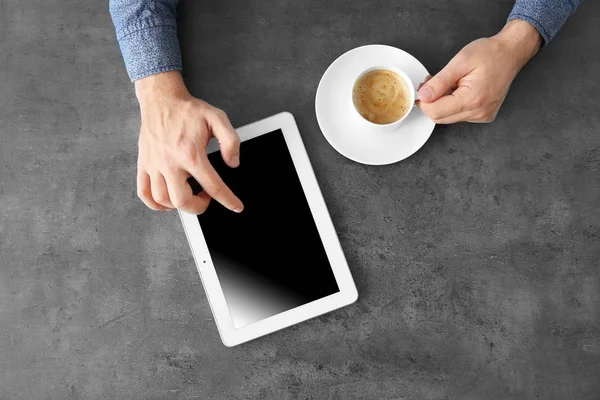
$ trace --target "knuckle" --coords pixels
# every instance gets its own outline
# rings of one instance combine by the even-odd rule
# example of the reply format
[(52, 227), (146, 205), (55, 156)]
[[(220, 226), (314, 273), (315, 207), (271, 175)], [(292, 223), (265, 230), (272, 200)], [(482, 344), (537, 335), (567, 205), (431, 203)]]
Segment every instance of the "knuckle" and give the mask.
[(144, 202), (150, 199), (151, 197), (150, 191), (148, 187), (144, 186), (138, 186), (137, 191), (137, 196)]
[(198, 214), (202, 214), (203, 213), (207, 210), (209, 202), (201, 202), (195, 208), (194, 212)]
[(172, 203), (175, 208), (182, 209), (187, 208), (190, 204), (190, 199), (185, 197), (179, 197), (175, 199), (173, 199)]
[(169, 194), (164, 191), (160, 191), (153, 196), (154, 199), (157, 203), (165, 205), (165, 204), (170, 202), (170, 199), (168, 195)]
[(497, 112), (494, 110), (486, 110), (488, 111), (484, 113), (484, 117), (486, 121), (487, 122), (491, 122), (495, 120), (497, 115)]
[(449, 119), (447, 118), (449, 117), (439, 117), (441, 118), (433, 119), (432, 119), (434, 123), (439, 124), (448, 124)]
[(450, 85), (449, 78), (444, 74), (442, 73), (437, 75), (429, 81), (429, 85), (434, 87), (436, 91), (437, 90), (440, 90), (445, 87), (449, 87)]
[(199, 161), (197, 157), (189, 157), (188, 159), (188, 163), (191, 168), (194, 169), (198, 168), (199, 164)]
[(149, 208), (155, 211), (159, 211), (161, 209), (160, 208), (156, 206), (154, 202), (151, 200), (152, 198), (150, 195), (144, 192), (138, 192), (138, 196), (143, 203)]
[(430, 109), (427, 114), (430, 118), (435, 121), (442, 119), (443, 117), (439, 109)]
[(199, 215), (204, 213), (207, 209), (206, 205), (205, 207), (204, 205), (201, 209), (195, 211), (197, 215), (198, 214)]
[(484, 117), (484, 122), (485, 122), (489, 123), (494, 121), (496, 119), (496, 115), (492, 114), (486, 114)]
[(226, 138), (221, 141), (224, 146), (232, 148), (236, 148), (240, 146), (240, 140), (239, 136), (237, 134), (233, 135), (230, 135)]
[(475, 120), (476, 121), (484, 123), (492, 122), (495, 118), (495, 117), (492, 113), (486, 112), (479, 112), (481, 113), (477, 113), (474, 118)]
[(216, 108), (215, 110), (215, 114), (218, 119), (222, 121), (224, 121), (228, 119), (228, 117), (225, 111), (219, 108)]
[(169, 155), (167, 151), (160, 151), (158, 155), (157, 156), (157, 160), (159, 164), (165, 166), (170, 167), (174, 162), (174, 161), (173, 157)]
[(485, 107), (480, 114), (482, 114), (482, 116), (483, 118), (492, 120), (495, 119), (495, 118), (497, 114), (497, 110), (492, 107)]
[(197, 166), (198, 160), (199, 153), (197, 145), (192, 142), (185, 142), (181, 144), (181, 150), (186, 161), (193, 166)]
[(215, 184), (211, 184), (206, 187), (205, 190), (208, 195), (214, 198), (220, 194), (222, 190), (221, 187)]
[(454, 57), (452, 61), (455, 64), (460, 64), (465, 63), (468, 59), (468, 52), (463, 50), (459, 51)]
[(485, 103), (485, 99), (484, 97), (480, 95), (476, 95), (473, 99), (471, 103), (471, 106), (476, 109), (481, 108)]

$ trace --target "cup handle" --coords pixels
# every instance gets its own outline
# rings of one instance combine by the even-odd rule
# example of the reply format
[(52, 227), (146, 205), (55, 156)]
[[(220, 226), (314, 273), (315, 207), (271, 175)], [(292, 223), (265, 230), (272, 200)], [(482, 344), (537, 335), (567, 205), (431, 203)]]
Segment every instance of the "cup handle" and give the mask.
[(414, 94), (414, 99), (413, 108), (416, 107), (416, 101), (420, 100), (419, 98), (418, 89), (414, 89), (418, 87), (418, 85), (414, 85), (414, 82), (411, 82), (413, 86)]

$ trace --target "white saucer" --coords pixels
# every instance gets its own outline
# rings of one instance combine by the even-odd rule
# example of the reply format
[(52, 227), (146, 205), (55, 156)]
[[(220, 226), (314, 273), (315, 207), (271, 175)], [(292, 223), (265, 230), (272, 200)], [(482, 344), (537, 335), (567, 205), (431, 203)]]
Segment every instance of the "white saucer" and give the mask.
[(408, 117), (395, 130), (379, 132), (365, 125), (356, 111), (352, 109), (351, 91), (355, 78), (365, 69), (374, 65), (391, 65), (401, 69), (409, 76), (416, 88), (428, 76), (428, 71), (415, 57), (404, 51), (394, 47), (383, 45), (366, 45), (346, 52), (333, 62), (322, 77), (317, 90), (315, 103), (317, 120), (324, 135), (333, 148), (346, 157), (360, 163), (374, 165), (384, 165), (400, 161), (412, 155), (423, 146), (430, 136), (435, 126), (434, 122), (417, 108), (413, 109)]

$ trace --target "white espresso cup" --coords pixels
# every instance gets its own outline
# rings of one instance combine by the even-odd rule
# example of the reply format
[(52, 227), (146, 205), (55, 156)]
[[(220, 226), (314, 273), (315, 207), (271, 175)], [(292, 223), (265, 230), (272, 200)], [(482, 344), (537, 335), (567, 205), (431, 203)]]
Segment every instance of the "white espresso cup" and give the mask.
[[(415, 101), (417, 97), (414, 84), (405, 72), (396, 67), (387, 65), (383, 65), (379, 66), (375, 66), (367, 68), (359, 74), (353, 82), (350, 97), (351, 106), (355, 115), (363, 123), (370, 128), (385, 131), (393, 130), (399, 126), (408, 116), (413, 109), (414, 109)], [(408, 102), (409, 108), (405, 114), (399, 119), (393, 122), (386, 124), (378, 124), (370, 121), (363, 116), (357, 109), (353, 100), (354, 89), (358, 81), (366, 74), (376, 70), (388, 70), (397, 74), (405, 83), (410, 97)]]

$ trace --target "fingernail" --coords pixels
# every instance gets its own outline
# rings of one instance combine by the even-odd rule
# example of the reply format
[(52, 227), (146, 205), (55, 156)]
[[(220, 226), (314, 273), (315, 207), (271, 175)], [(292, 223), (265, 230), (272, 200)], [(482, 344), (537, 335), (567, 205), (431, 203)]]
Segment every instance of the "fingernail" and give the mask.
[(243, 210), (243, 208), (237, 208), (233, 210), (233, 211), (237, 213), (241, 213)]
[(240, 160), (238, 155), (236, 155), (232, 157), (230, 162), (232, 167), (238, 167), (240, 163)]
[(420, 100), (429, 101), (433, 98), (433, 93), (430, 88), (426, 87), (422, 87), (419, 91), (419, 98)]

